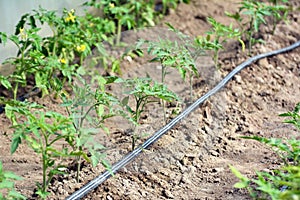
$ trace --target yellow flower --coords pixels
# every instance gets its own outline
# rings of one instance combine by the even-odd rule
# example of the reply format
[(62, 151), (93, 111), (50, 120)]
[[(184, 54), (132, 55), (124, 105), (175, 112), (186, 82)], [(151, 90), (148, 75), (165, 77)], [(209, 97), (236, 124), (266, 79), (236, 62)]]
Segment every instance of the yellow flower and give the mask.
[(112, 3), (110, 3), (109, 6), (110, 8), (114, 8), (116, 6)]
[(60, 61), (59, 62), (63, 64), (67, 64), (67, 60), (63, 58), (62, 58), (58, 60)]
[(26, 40), (27, 38), (26, 30), (24, 28), (20, 28), (19, 30), (20, 32), (20, 36), (21, 40)]
[(79, 52), (84, 52), (86, 48), (87, 47), (83, 44), (78, 46), (77, 45), (76, 50)]
[(69, 13), (68, 11), (68, 15), (65, 19), (66, 22), (70, 22), (75, 23), (76, 16), (74, 16), (74, 12), (75, 12), (73, 8), (72, 11), (71, 9)]

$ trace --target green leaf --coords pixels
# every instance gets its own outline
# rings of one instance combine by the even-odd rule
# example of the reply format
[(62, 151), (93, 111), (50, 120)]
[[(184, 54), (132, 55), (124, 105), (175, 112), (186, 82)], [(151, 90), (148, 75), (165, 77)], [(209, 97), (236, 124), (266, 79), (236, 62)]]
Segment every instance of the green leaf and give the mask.
[(2, 32), (0, 32), (0, 43), (6, 44), (7, 40), (7, 36), (6, 33)]
[(124, 98), (123, 98), (121, 102), (121, 103), (123, 106), (127, 106), (129, 101), (129, 96), (128, 96)]
[(36, 191), (37, 196), (38, 194), (40, 198), (41, 196), (42, 199), (46, 199), (47, 197), (50, 193), (50, 192), (43, 191), (40, 187), (40, 189), (38, 189), (37, 193)]
[(247, 182), (250, 181), (248, 178), (243, 175), (234, 167), (230, 165), (229, 166), (233, 174), (239, 179), (243, 182)]
[(97, 114), (98, 116), (102, 116), (104, 113), (104, 106), (102, 105), (98, 105), (97, 108)]
[(27, 198), (25, 196), (14, 190), (10, 190), (12, 191), (9, 191), (8, 195), (9, 197), (13, 197), (15, 199), (22, 200), (26, 200)]
[(16, 26), (15, 35), (18, 35), (20, 33), (20, 29), (24, 28), (25, 22), (26, 24), (27, 19), (30, 15), (31, 14), (27, 13), (23, 15), (20, 20)]
[(113, 175), (111, 169), (111, 164), (109, 163), (110, 162), (105, 159), (102, 159), (101, 162), (104, 167), (111, 172), (112, 176)]
[(176, 29), (168, 22), (164, 23), (171, 29), (169, 30), (176, 31)]
[(115, 83), (121, 83), (124, 81), (122, 79), (116, 76), (107, 76), (109, 77), (105, 77), (106, 81), (106, 84)]
[(12, 155), (17, 149), (19, 145), (20, 143), (21, 145), (21, 136), (19, 135), (15, 136), (14, 136), (11, 144), (11, 148), (10, 149)]
[(6, 171), (4, 175), (4, 177), (9, 179), (16, 180), (22, 180), (22, 177), (21, 177), (17, 175), (12, 172), (8, 171)]
[(17, 36), (13, 35), (8, 38), (17, 45), (21, 44), (20, 43), (19, 38)]
[(249, 184), (246, 182), (237, 182), (239, 183), (235, 183), (234, 186), (236, 188), (242, 189), (243, 188), (247, 188)]
[(14, 183), (11, 181), (3, 180), (5, 181), (0, 182), (0, 189), (11, 188), (15, 187), (14, 186)]
[(0, 81), (1, 85), (2, 85), (7, 89), (11, 89), (12, 87), (12, 86), (9, 80), (5, 77), (1, 75), (0, 76)]

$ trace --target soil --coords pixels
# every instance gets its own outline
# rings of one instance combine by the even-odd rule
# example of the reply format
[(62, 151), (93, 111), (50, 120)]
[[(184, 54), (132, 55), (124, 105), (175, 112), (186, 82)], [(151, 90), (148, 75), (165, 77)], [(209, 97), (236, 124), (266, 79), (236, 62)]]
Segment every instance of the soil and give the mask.
[[(236, 189), (232, 186), (239, 180), (230, 172), (229, 165), (233, 166), (249, 177), (254, 177), (257, 170), (269, 171), (282, 165), (281, 160), (267, 147), (257, 142), (250, 140), (241, 139), (240, 136), (287, 137), (295, 137), (299, 139), (299, 133), (291, 125), (283, 124), (278, 114), (292, 110), (299, 100), (300, 92), (300, 47), (287, 53), (259, 60), (246, 68), (237, 75), (219, 92), (210, 98), (129, 164), (109, 179), (87, 195), (84, 199), (236, 199), (251, 199), (246, 191), (241, 189)], [(238, 6), (238, 0), (223, 1), (215, 0), (193, 0), (188, 5), (182, 4), (175, 10), (171, 10), (158, 26), (138, 32), (124, 32), (122, 41), (135, 42), (137, 38), (175, 37), (164, 27), (164, 22), (168, 22), (184, 33), (192, 36), (203, 35), (210, 27), (206, 20), (206, 16), (213, 16), (217, 21), (227, 24), (231, 22), (224, 14), (225, 11), (232, 12), (236, 11)], [(0, 114), (0, 124), (2, 128), (0, 132), (0, 159), (3, 163), (4, 169), (12, 171), (25, 179), (16, 183), (17, 190), (31, 199), (36, 199), (33, 194), (36, 182), (42, 182), (40, 161), (34, 152), (22, 144), (15, 154), (9, 155), (10, 144), (12, 133), (11, 124), (4, 114)], [(246, 60), (248, 56), (238, 48), (239, 44), (231, 41), (225, 51), (221, 52), (220, 59), (221, 67), (219, 71), (215, 69), (213, 62), (209, 56), (199, 56), (197, 60), (197, 66), (200, 72), (200, 77), (194, 80), (194, 100), (200, 97), (213, 87), (227, 74), (239, 64)], [(288, 46), (300, 39), (300, 16), (299, 11), (294, 11), (288, 17), (289, 23), (281, 22), (272, 36), (270, 26), (261, 28), (260, 36), (265, 40), (265, 44), (258, 44), (253, 47), (253, 55), (267, 52)], [(118, 118), (113, 118), (105, 123), (111, 130), (109, 135), (100, 132), (95, 139), (108, 148), (105, 152), (110, 163), (114, 163), (118, 161), (131, 150), (130, 124), (126, 121)], [(74, 171), (70, 169), (70, 174), (60, 177), (55, 177), (49, 188), (50, 194), (49, 199), (64, 199), (106, 170), (100, 165), (94, 168), (87, 164), (83, 168), (80, 175), (80, 182), (76, 184)], [(144, 77), (148, 75), (155, 80), (160, 81), (160, 66), (156, 63), (148, 63), (146, 58), (125, 59), (122, 63), (122, 77)], [(151, 135), (164, 125), (161, 105), (157, 102), (148, 106), (142, 119), (142, 125), (138, 128), (139, 132)], [(171, 90), (178, 93), (183, 102), (180, 106), (185, 109), (189, 100), (189, 85), (181, 79), (177, 71), (171, 71), (167, 76), (166, 83)], [(28, 100), (39, 102), (51, 110), (60, 111), (61, 107), (49, 98), (32, 97)], [(171, 114), (177, 105), (168, 104), (169, 120), (175, 116)], [(111, 91), (118, 95), (122, 92), (119, 85), (111, 87)], [(291, 0), (290, 4), (296, 7), (300, 7), (300, 2), (296, 0)], [(115, 54), (119, 54), (121, 50), (111, 50)], [(140, 145), (147, 137), (138, 141)]]

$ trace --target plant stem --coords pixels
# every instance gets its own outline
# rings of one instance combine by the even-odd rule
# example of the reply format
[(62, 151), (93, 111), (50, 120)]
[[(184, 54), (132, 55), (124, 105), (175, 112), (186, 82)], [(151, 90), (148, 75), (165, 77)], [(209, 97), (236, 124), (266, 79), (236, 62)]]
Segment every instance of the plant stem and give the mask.
[[(77, 166), (76, 181), (79, 182), (79, 175), (81, 163), (81, 158), (80, 154), (77, 158)], [(77, 130), (76, 130), (78, 133), (78, 137), (80, 141), (81, 134), (81, 130), (80, 130), (83, 125), (84, 119), (83, 117), (80, 117), (80, 121), (78, 123)], [(82, 105), (80, 111), (80, 116), (82, 116), (84, 111), (84, 109)], [(79, 152), (81, 153), (83, 149), (81, 144), (79, 147)]]
[(13, 90), (13, 95), (15, 101), (17, 98), (17, 92), (19, 83), (17, 82)]
[(192, 86), (193, 82), (192, 84), (193, 80), (193, 76), (190, 74), (189, 80), (190, 84), (190, 102), (192, 102), (193, 96), (193, 84)]
[[(163, 65), (162, 66), (162, 73), (161, 80), (163, 85), (165, 81), (165, 77), (167, 72), (166, 71), (167, 67)], [(165, 101), (164, 100), (160, 100), (162, 101), (163, 112), (164, 122), (166, 125), (166, 108)]]
[(218, 50), (215, 50), (214, 53), (214, 55), (213, 59), (214, 57), (214, 62), (216, 69), (220, 70), (218, 69), (220, 69), (218, 65)]
[[(53, 45), (52, 55), (55, 56), (56, 54), (57, 43), (58, 39), (55, 39), (55, 41)], [(53, 38), (57, 38), (56, 32), (53, 26), (50, 26), (51, 29), (53, 33)]]
[(138, 126), (134, 125), (132, 137), (132, 152), (135, 148), (135, 145), (137, 140), (136, 129), (137, 127)]
[(119, 46), (121, 38), (121, 32), (122, 26), (120, 20), (121, 19), (118, 19), (117, 30), (116, 43), (115, 42), (116, 46)]
[(248, 32), (248, 54), (251, 55), (252, 44), (253, 30), (253, 26), (252, 28), (253, 24), (253, 21), (256, 19), (251, 18), (250, 25), (250, 30)]
[(43, 179), (42, 190), (43, 194), (46, 190), (46, 178), (47, 162), (47, 157), (46, 153), (48, 152), (43, 151), (42, 155), (43, 169)]
[[(78, 184), (79, 182), (79, 175), (81, 163), (81, 156), (78, 156), (77, 159), (77, 165), (76, 180)], [(79, 147), (79, 151), (81, 152), (82, 151), (82, 147)]]

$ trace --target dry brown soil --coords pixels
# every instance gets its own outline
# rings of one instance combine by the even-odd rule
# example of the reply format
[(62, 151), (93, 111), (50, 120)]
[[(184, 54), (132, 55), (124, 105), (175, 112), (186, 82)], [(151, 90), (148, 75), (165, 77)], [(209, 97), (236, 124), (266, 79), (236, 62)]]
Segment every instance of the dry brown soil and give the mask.
[[(294, 130), (292, 126), (280, 123), (284, 120), (277, 115), (292, 110), (299, 100), (300, 92), (300, 48), (287, 53), (263, 59), (253, 64), (234, 77), (227, 86), (199, 107), (132, 162), (85, 197), (84, 199), (230, 199), (250, 199), (245, 190), (234, 189), (233, 185), (238, 179), (230, 172), (229, 165), (233, 165), (244, 174), (250, 177), (255, 176), (255, 170), (263, 170), (267, 171), (277, 168), (282, 164), (279, 158), (267, 147), (257, 142), (238, 138), (244, 135), (255, 135), (267, 137), (299, 137), (299, 133)], [(193, 0), (189, 5), (181, 4), (176, 11), (170, 11), (169, 15), (164, 18), (162, 22), (168, 22), (186, 34), (193, 36), (201, 35), (210, 28), (205, 17), (212, 16), (220, 22), (227, 24), (232, 22), (224, 15), (224, 11), (235, 12), (238, 6), (237, 0), (224, 1), (216, 0)], [(9, 120), (1, 113), (0, 118), (1, 129), (0, 134), (0, 159), (4, 164), (4, 169), (13, 171), (25, 179), (16, 183), (17, 190), (26, 195), (30, 199), (36, 199), (32, 196), (36, 181), (41, 181), (41, 169), (39, 157), (23, 144), (13, 156), (9, 155), (9, 149), (12, 131)], [(195, 99), (201, 96), (215, 85), (236, 66), (248, 58), (236, 42), (231, 42), (221, 54), (221, 70), (216, 72), (211, 59), (207, 56), (202, 56), (197, 59), (197, 66), (200, 72), (200, 77), (194, 80)], [(295, 11), (289, 15), (289, 24), (282, 22), (278, 26), (274, 35), (270, 34), (271, 26), (261, 28), (260, 34), (266, 44), (254, 45), (254, 55), (278, 49), (290, 45), (300, 39), (300, 16), (299, 11)], [(130, 151), (131, 143), (128, 123), (120, 119), (113, 119), (108, 121), (107, 126), (112, 129), (110, 135), (100, 134), (96, 139), (107, 147), (107, 159), (114, 164)], [(56, 178), (50, 187), (51, 194), (48, 199), (63, 199), (103, 172), (104, 168), (100, 166), (93, 169), (88, 164), (82, 170), (80, 183), (75, 183), (73, 170), (69, 176)], [(122, 77), (145, 77), (147, 72), (154, 80), (160, 80), (160, 69), (157, 63), (147, 63), (145, 59), (136, 58), (132, 61), (123, 60), (122, 67)], [(160, 104), (152, 104), (147, 107), (140, 129), (141, 133), (152, 134), (163, 126)], [(150, 38), (165, 37), (169, 33), (163, 24), (140, 33), (128, 32), (124, 34), (123, 40), (133, 42), (138, 38)], [(185, 103), (188, 97), (188, 84), (182, 81), (177, 71), (171, 71), (167, 78), (166, 83), (170, 89), (178, 93)], [(30, 101), (36, 101), (45, 105), (50, 109), (58, 111), (62, 109), (46, 97), (42, 99), (35, 97)], [(291, 4), (295, 7), (300, 7), (300, 2), (296, 0), (290, 0)], [(119, 95), (121, 90), (118, 86), (112, 87), (112, 91)], [(170, 114), (175, 105), (169, 105), (168, 110)], [(183, 102), (182, 107), (187, 107)]]

